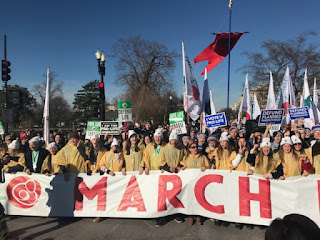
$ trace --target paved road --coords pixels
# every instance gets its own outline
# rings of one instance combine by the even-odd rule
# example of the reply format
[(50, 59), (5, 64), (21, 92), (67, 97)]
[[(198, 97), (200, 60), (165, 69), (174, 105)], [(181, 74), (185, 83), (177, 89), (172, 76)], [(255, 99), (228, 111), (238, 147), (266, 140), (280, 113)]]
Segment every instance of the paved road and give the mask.
[(160, 228), (155, 227), (154, 221), (150, 219), (106, 219), (98, 223), (93, 223), (91, 218), (76, 218), (75, 221), (64, 225), (59, 224), (58, 219), (54, 218), (28, 217), (21, 217), (9, 216), (6, 218), (11, 233), (11, 237), (18, 237), (18, 239), (47, 239), (64, 239), (68, 240), (77, 239), (84, 239), (88, 240), (93, 239), (97, 240), (104, 239), (159, 239), (163, 240), (170, 239), (181, 239), (185, 240), (198, 239), (237, 240), (239, 239), (254, 240), (264, 239), (264, 231), (256, 227), (252, 230), (247, 229), (239, 230), (235, 228), (234, 223), (227, 227), (216, 227), (213, 222), (209, 220), (205, 221), (203, 225), (197, 225), (189, 226), (187, 222), (179, 224), (172, 220), (164, 226)]

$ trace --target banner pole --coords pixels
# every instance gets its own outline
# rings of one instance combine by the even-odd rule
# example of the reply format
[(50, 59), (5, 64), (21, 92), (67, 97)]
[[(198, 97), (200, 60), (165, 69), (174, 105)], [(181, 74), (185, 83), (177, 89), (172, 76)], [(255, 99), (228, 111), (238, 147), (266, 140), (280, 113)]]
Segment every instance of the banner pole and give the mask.
[(229, 99), (230, 83), (230, 55), (231, 39), (231, 15), (232, 1), (230, 0), (229, 5), (229, 31), (228, 48), (228, 81), (227, 98), (227, 123), (228, 123), (230, 119), (229, 116)]

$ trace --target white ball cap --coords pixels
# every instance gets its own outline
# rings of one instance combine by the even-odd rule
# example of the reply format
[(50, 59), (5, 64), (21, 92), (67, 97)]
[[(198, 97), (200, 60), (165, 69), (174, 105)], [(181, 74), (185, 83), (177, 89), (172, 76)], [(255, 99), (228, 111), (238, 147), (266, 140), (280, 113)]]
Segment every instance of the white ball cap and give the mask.
[(131, 136), (136, 135), (136, 132), (133, 130), (129, 130), (128, 133), (128, 137), (130, 140)]
[(280, 144), (281, 146), (285, 144), (289, 144), (292, 145), (292, 142), (290, 137), (286, 137), (282, 138), (282, 139)]
[(115, 146), (119, 146), (118, 140), (115, 138), (113, 138), (113, 140), (111, 144), (111, 147)]
[(292, 143), (295, 144), (302, 144), (302, 142), (300, 138), (294, 135), (292, 136), (291, 137)]
[(174, 129), (170, 134), (169, 139), (170, 140), (178, 140), (178, 135)]
[(15, 150), (19, 149), (19, 142), (17, 140), (13, 140), (8, 146), (9, 149), (17, 149)]
[(158, 128), (158, 130), (157, 128), (154, 134), (154, 138), (156, 136), (160, 136), (162, 138), (163, 137), (162, 128)]
[(228, 133), (227, 132), (223, 132), (220, 137), (219, 141), (223, 140), (228, 141), (229, 141), (228, 137)]
[(33, 138), (29, 140), (29, 143), (33, 142), (38, 143), (39, 143), (39, 138), (37, 137), (33, 137)]
[(54, 149), (58, 150), (58, 148), (55, 142), (50, 142), (52, 143), (48, 144), (47, 149), (48, 150), (51, 148), (56, 148)]
[(261, 143), (260, 146), (261, 148), (267, 146), (267, 147), (271, 147), (271, 143), (269, 138), (263, 138)]

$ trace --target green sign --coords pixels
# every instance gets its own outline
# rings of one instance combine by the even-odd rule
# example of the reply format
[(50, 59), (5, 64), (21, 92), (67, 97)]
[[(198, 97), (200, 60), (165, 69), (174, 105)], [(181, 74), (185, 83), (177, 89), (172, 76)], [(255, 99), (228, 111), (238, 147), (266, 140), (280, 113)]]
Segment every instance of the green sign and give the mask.
[(184, 111), (178, 111), (180, 112), (169, 113), (169, 122), (170, 124), (184, 122), (185, 120), (184, 115)]
[(100, 121), (89, 121), (87, 122), (86, 137), (84, 138), (88, 139), (92, 139), (90, 138), (97, 134), (100, 135)]
[(118, 104), (118, 118), (120, 122), (128, 122), (132, 121), (132, 115), (131, 102), (129, 101), (119, 101)]
[(118, 104), (118, 109), (131, 109), (131, 102), (129, 101), (119, 101)]

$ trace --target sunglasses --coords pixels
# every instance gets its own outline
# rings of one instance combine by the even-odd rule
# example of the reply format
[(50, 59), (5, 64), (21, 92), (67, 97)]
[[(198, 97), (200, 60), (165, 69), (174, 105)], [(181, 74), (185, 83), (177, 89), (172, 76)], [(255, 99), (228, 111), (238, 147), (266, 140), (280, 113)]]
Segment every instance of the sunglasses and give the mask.
[(198, 146), (191, 146), (193, 147), (189, 147), (192, 149), (198, 148)]

